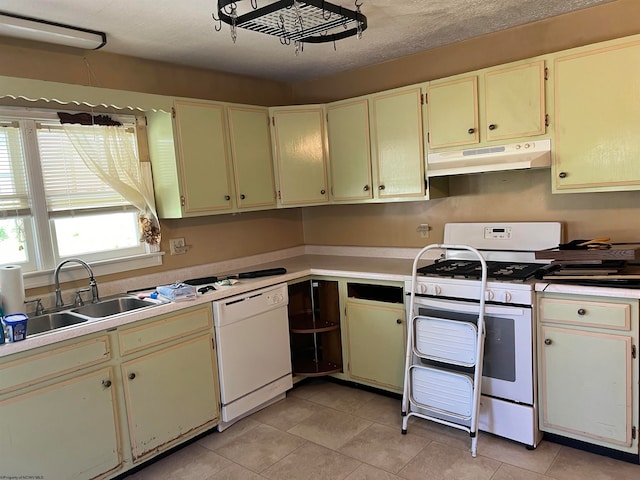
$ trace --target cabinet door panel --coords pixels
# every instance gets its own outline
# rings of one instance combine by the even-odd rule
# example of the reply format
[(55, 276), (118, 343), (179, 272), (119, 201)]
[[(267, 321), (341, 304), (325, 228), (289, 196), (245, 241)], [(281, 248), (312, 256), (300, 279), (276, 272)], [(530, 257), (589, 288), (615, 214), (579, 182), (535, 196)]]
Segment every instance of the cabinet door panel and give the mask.
[(632, 407), (631, 337), (627, 336), (583, 331), (542, 325), (541, 332), (541, 401), (543, 413), (541, 429), (550, 428), (623, 446), (631, 446)]
[(429, 144), (432, 149), (451, 146), (475, 144), (479, 142), (478, 113), (478, 97), (477, 76), (470, 77), (428, 85), (428, 100), (427, 105), (429, 129)]
[(338, 201), (372, 199), (371, 165), (368, 107), (367, 99), (327, 106), (328, 124), (329, 156), (331, 164), (332, 192), (333, 199)]
[(115, 411), (115, 386), (104, 387), (103, 381), (114, 381), (110, 367), (95, 372), (17, 396), (0, 402), (0, 448), (2, 452), (1, 470), (3, 474), (19, 476), (24, 475), (41, 475), (45, 478), (60, 479), (81, 479), (94, 478), (121, 465), (118, 429)]
[(485, 76), (485, 124), (487, 140), (497, 140), (544, 134), (546, 129), (545, 124), (545, 115), (544, 60), (528, 64), (510, 67), (503, 69), (490, 71)]
[(409, 196), (423, 196), (425, 192), (424, 163), (422, 124), (421, 92), (418, 88), (373, 96), (372, 100), (374, 135), (374, 146), (377, 171), (378, 197), (383, 198)]
[(392, 307), (349, 301), (346, 305), (346, 311), (348, 328), (349, 370), (352, 378), (372, 382), (398, 390), (402, 388), (404, 379), (405, 341), (405, 332), (404, 309), (400, 307)]
[(269, 126), (268, 108), (238, 107), (228, 107), (228, 115), (231, 143), (236, 183), (236, 202), (239, 208), (275, 207), (276, 203), (272, 153)]
[(554, 191), (565, 191), (573, 189), (602, 190), (624, 190), (640, 188), (640, 134), (640, 90), (637, 85), (640, 80), (640, 41), (630, 44), (610, 47), (559, 58), (555, 62), (555, 134)]
[(319, 203), (325, 203), (328, 199), (326, 163), (324, 151), (324, 114), (322, 108), (307, 108), (291, 110), (278, 110), (273, 113), (274, 117), (275, 149), (278, 165), (278, 173), (281, 204), (288, 205)]
[(145, 453), (153, 451), (189, 432), (210, 422), (217, 418), (217, 395), (211, 335), (205, 335), (147, 355), (122, 364), (122, 372), (131, 440), (134, 459), (142, 457)]
[(180, 174), (182, 181), (185, 214), (195, 215), (231, 209), (231, 193), (230, 174), (223, 105), (175, 101), (176, 117), (176, 128), (178, 139)]

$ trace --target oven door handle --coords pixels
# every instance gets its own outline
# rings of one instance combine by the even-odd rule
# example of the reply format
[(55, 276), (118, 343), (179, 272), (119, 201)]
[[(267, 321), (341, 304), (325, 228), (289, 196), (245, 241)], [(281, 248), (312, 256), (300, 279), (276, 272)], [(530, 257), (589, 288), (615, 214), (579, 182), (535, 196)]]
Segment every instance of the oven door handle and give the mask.
[[(479, 304), (478, 306), (471, 304), (459, 302), (450, 302), (446, 301), (429, 299), (416, 301), (416, 307), (427, 306), (437, 308), (444, 310), (475, 313), (479, 313)], [(485, 303), (485, 314), (494, 314), (514, 316), (523, 316), (525, 311), (521, 308), (509, 306), (502, 306), (486, 305)]]

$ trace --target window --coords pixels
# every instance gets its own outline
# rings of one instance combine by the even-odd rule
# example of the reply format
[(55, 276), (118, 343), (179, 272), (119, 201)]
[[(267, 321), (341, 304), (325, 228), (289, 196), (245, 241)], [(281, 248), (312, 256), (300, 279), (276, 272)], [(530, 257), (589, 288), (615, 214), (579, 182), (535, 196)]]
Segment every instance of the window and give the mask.
[[(130, 258), (150, 253), (148, 246), (139, 240), (138, 210), (120, 194), (100, 178), (97, 172), (87, 166), (55, 115), (47, 112), (0, 110), (0, 264), (21, 264), (24, 272), (48, 271), (65, 258), (79, 257), (88, 262), (105, 262)], [(73, 139), (88, 145), (90, 155), (101, 167), (108, 168), (104, 144), (108, 141), (106, 127), (90, 126)], [(118, 137), (122, 143), (116, 147), (137, 150), (134, 117), (118, 117), (125, 134)]]

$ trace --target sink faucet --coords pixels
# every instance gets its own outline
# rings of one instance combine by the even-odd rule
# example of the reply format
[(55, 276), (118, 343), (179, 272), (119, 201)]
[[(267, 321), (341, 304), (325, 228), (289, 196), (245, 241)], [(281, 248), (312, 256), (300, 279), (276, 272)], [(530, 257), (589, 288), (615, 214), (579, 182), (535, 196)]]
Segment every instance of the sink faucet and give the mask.
[(60, 289), (59, 274), (62, 266), (69, 262), (73, 262), (81, 264), (86, 269), (89, 276), (89, 283), (92, 295), (92, 303), (100, 302), (98, 288), (92, 269), (87, 263), (80, 259), (75, 258), (71, 258), (62, 262), (57, 265), (54, 273), (55, 285), (55, 295), (56, 297), (55, 306), (60, 307), (64, 306)]

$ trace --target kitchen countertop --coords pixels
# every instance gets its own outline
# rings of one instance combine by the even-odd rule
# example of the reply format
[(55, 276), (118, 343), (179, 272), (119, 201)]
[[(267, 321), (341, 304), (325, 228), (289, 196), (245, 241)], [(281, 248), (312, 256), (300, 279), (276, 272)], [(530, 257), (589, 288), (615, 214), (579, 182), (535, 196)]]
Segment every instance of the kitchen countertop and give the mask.
[[(240, 270), (248, 271), (282, 267), (286, 268), (287, 273), (282, 275), (245, 279), (240, 279), (235, 285), (198, 294), (195, 299), (168, 303), (112, 316), (106, 319), (96, 320), (28, 337), (22, 341), (0, 345), (0, 357), (9, 355), (60, 342), (66, 340), (122, 326), (151, 317), (174, 312), (178, 310), (222, 299), (279, 283), (286, 282), (312, 275), (402, 282), (411, 278), (412, 258), (400, 258), (338, 255), (304, 254), (263, 263), (255, 264)], [(221, 278), (236, 272), (227, 273), (215, 271), (200, 276), (216, 275)], [(425, 263), (430, 262), (425, 256)]]
[[(310, 275), (401, 282), (410, 280), (413, 259), (420, 249), (398, 249), (343, 247), (313, 247), (305, 249), (296, 248), (274, 254), (266, 254), (204, 267), (188, 272), (162, 273), (163, 281), (157, 284), (165, 284), (177, 281), (174, 276), (183, 275), (181, 279), (203, 277), (215, 275), (221, 278), (242, 271), (249, 271), (283, 267), (287, 270), (287, 274), (238, 280), (235, 285), (198, 294), (195, 299), (168, 303), (125, 313), (32, 336), (22, 341), (0, 345), (0, 357), (6, 356), (82, 336), (115, 328), (148, 318), (174, 312), (185, 308), (219, 300), (269, 286), (302, 278)], [(543, 282), (535, 283), (535, 291), (545, 292), (630, 298), (640, 298), (640, 289), (613, 288)], [(127, 281), (117, 287), (111, 286), (111, 294), (145, 287), (158, 278), (139, 277)], [(430, 263), (433, 259), (426, 255), (420, 265)]]
[(640, 289), (617, 287), (607, 287), (588, 285), (582, 285), (563, 283), (539, 282), (534, 285), (537, 292), (570, 294), (587, 295), (636, 299), (640, 299)]

